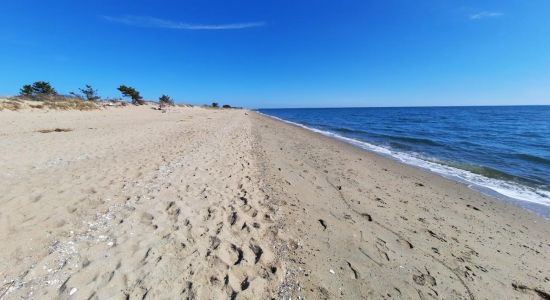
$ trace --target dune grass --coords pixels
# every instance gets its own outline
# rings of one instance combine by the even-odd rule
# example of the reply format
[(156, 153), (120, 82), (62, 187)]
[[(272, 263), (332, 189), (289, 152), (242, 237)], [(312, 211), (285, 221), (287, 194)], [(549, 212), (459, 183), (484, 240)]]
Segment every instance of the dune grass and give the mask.
[(7, 100), (3, 101), (0, 101), (0, 111), (5, 110), (17, 111), (18, 110), (22, 108), (23, 106), (22, 102), (15, 100)]
[(99, 108), (97, 104), (93, 102), (89, 101), (84, 101), (80, 99), (76, 98), (66, 98), (59, 101), (47, 101), (43, 102), (44, 109), (45, 108), (59, 110), (82, 110), (80, 111), (94, 110)]
[(80, 98), (67, 96), (55, 95), (45, 95), (41, 96), (17, 96), (4, 99), (0, 99), (0, 110), (10, 110), (15, 111), (27, 108), (36, 109), (66, 110), (76, 110), (85, 111), (98, 109), (100, 108), (100, 104), (93, 101), (86, 101)]

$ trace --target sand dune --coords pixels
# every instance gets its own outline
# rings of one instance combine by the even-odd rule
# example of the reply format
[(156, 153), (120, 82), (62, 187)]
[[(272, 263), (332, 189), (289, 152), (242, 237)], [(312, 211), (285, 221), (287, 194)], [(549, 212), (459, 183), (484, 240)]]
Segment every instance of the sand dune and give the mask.
[(549, 294), (550, 222), (531, 213), (477, 193), (462, 185), (248, 111), (178, 108), (164, 114), (141, 106), (94, 111), (0, 112), (0, 254), (0, 298), (74, 299), (167, 299), (259, 299), (299, 297), (310, 299), (399, 298), (427, 299), (542, 298)]

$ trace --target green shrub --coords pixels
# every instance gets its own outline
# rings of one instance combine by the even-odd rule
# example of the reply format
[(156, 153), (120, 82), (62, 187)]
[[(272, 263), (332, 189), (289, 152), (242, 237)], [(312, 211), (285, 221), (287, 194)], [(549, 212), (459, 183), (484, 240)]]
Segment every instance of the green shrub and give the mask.
[(162, 95), (159, 99), (159, 104), (162, 106), (173, 106), (174, 104), (174, 102), (172, 98), (166, 95)]
[(97, 94), (97, 90), (92, 88), (91, 85), (87, 85), (83, 88), (81, 88), (79, 89), (82, 94), (83, 94), (85, 99), (89, 101), (98, 101), (102, 98)]

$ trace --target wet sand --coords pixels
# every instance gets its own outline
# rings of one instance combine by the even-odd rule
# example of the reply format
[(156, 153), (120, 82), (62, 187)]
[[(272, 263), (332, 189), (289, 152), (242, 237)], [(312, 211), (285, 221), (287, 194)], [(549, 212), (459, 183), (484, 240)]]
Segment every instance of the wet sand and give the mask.
[(509, 204), (474, 192), (463, 185), (249, 111), (176, 108), (165, 114), (145, 107), (130, 107), (91, 111), (0, 111), (0, 274), (0, 298), (146, 299), (151, 298), (228, 299), (303, 298), (311, 299), (396, 298), (429, 299), (542, 298), (549, 294), (550, 221)]

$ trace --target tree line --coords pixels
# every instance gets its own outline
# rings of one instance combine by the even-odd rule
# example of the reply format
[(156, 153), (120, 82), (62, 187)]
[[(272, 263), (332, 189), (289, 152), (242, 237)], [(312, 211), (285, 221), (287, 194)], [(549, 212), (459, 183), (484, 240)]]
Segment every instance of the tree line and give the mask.
[[(49, 82), (42, 81), (38, 81), (31, 84), (24, 85), (20, 90), (20, 95), (26, 97), (37, 100), (46, 99), (50, 97), (60, 96), (55, 89)], [(70, 95), (77, 98), (84, 100), (96, 102), (102, 100), (98, 93), (97, 89), (95, 89), (90, 85), (85, 85), (85, 87), (79, 89), (79, 93), (70, 92)], [(137, 105), (142, 105), (146, 103), (139, 91), (132, 87), (124, 85), (121, 85), (117, 88), (123, 96), (130, 99), (132, 104)], [(161, 106), (166, 105), (174, 105), (174, 101), (169, 95), (163, 95), (159, 97), (159, 103)]]
[[(27, 97), (34, 100), (45, 100), (57, 96), (64, 97), (59, 95), (53, 86), (48, 82), (42, 81), (38, 81), (31, 84), (24, 85), (20, 90), (20, 96)], [(103, 100), (99, 95), (97, 89), (95, 89), (90, 85), (85, 85), (85, 87), (79, 89), (79, 93), (71, 92), (70, 96), (85, 100), (95, 102)], [(121, 92), (122, 96), (130, 99), (132, 104), (137, 105), (142, 105), (146, 102), (141, 95), (139, 91), (132, 87), (124, 85), (121, 85), (116, 89)], [(174, 101), (169, 95), (161, 95), (158, 100), (161, 106), (171, 106), (175, 105)], [(219, 108), (220, 106), (218, 102), (213, 102), (210, 107), (215, 108)], [(222, 108), (233, 108), (231, 105), (225, 104)]]

